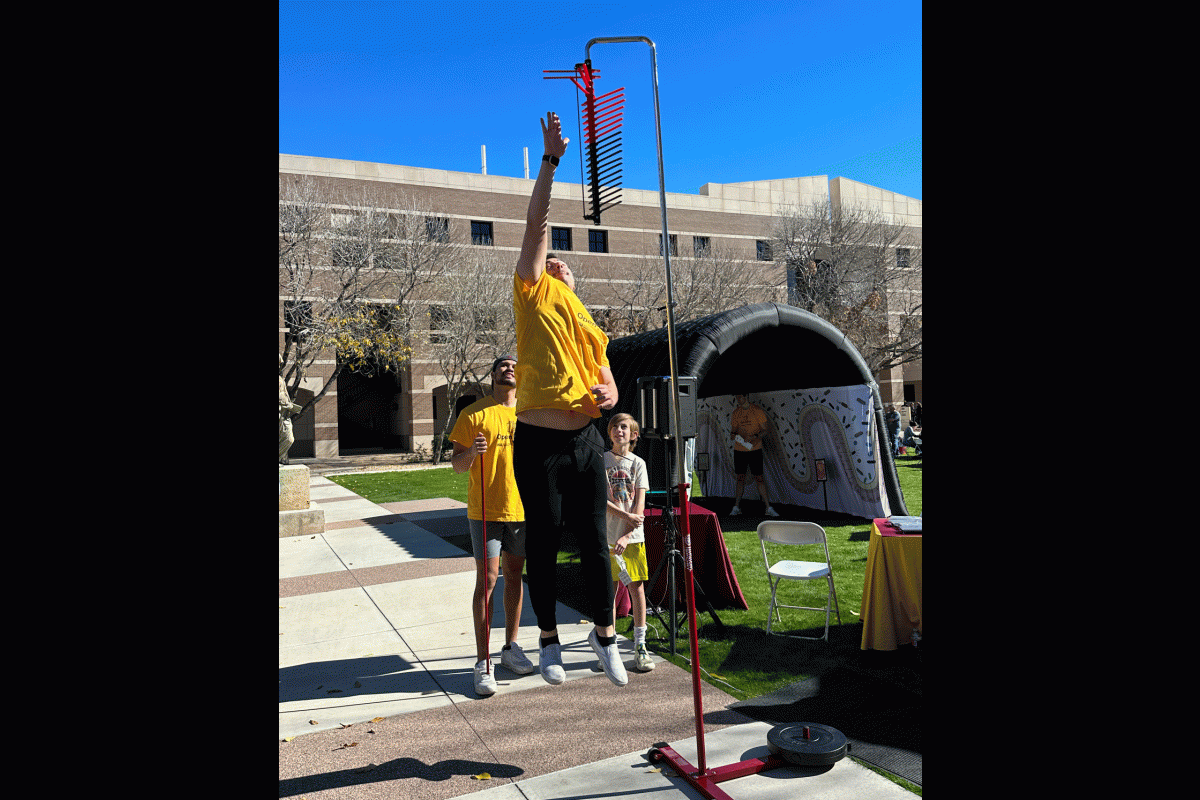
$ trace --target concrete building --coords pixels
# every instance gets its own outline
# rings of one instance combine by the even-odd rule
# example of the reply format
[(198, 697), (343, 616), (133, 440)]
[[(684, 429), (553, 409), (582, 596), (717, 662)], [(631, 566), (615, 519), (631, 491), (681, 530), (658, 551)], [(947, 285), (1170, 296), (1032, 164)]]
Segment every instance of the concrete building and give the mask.
[[(771, 219), (780, 204), (806, 204), (828, 197), (834, 202), (866, 203), (890, 216), (895, 224), (921, 229), (922, 201), (840, 177), (815, 176), (728, 184), (704, 184), (697, 194), (667, 193), (671, 252), (684, 256), (715, 245), (750, 261), (765, 257)], [(295, 420), (292, 457), (331, 457), (351, 449), (390, 448), (405, 451), (431, 447), (437, 421), (453, 411), (446, 402), (445, 381), (436, 365), (417, 351), (403, 374), (364, 379), (344, 370), (314, 410)], [(527, 179), (314, 157), (280, 154), (279, 171), (282, 176), (310, 176), (334, 191), (368, 185), (388, 196), (417, 195), (451, 225), (471, 232), (471, 241), (510, 253), (513, 265), (518, 257), (533, 180)], [(583, 185), (555, 181), (549, 215), (552, 232), (550, 250), (561, 254), (592, 285), (622, 280), (636, 260), (659, 252), (662, 228), (659, 191), (622, 188), (620, 204), (603, 212), (601, 226), (585, 221)], [(922, 399), (920, 362), (877, 376), (884, 404)], [(335, 367), (332, 357), (317, 361), (301, 390), (318, 393)], [(279, 317), (281, 349), (285, 333), (284, 300), (281, 296)], [(781, 265), (774, 284), (783, 288), (787, 283)]]

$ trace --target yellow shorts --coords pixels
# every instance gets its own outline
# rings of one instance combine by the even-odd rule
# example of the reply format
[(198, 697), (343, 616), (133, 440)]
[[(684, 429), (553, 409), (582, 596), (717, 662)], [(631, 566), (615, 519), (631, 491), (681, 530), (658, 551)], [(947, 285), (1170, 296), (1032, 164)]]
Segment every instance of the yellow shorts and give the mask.
[[(645, 581), (649, 579), (649, 572), (645, 545), (643, 541), (628, 544), (622, 555), (632, 581)], [(619, 580), (620, 568), (610, 546), (610, 565), (612, 578), (615, 582)]]

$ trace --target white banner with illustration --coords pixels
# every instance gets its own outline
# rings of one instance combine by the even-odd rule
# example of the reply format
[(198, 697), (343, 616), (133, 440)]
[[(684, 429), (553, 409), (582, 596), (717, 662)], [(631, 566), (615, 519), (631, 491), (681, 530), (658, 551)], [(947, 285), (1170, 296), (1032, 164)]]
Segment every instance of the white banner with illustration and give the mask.
[[(758, 393), (748, 395), (749, 402), (766, 412), (769, 430), (763, 435), (764, 473), (767, 495), (772, 505), (787, 504), (845, 513), (869, 519), (889, 516), (890, 511), (881, 475), (877, 432), (873, 423), (874, 405), (869, 386), (860, 385)], [(698, 399), (695, 450), (697, 455), (707, 454), (709, 468), (699, 475), (704, 496), (734, 497), (736, 484), (734, 469), (731, 416), (737, 404), (733, 395)], [(754, 477), (747, 473), (743, 499), (759, 499)]]

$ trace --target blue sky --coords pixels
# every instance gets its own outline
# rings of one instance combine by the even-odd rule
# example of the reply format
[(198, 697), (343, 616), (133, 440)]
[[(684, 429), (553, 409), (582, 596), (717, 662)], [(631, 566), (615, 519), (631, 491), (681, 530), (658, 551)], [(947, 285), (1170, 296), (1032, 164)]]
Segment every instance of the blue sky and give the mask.
[[(569, 80), (543, 80), (543, 69), (569, 69), (584, 60), (586, 43), (593, 38), (646, 35), (656, 44), (665, 183), (668, 192), (696, 193), (701, 185), (817, 175), (841, 176), (922, 199), (922, 8), (919, 0), (836, 2), (829, 0), (698, 0), (470, 2), (466, 0), (395, 0), (388, 2), (281, 0), (279, 7), (279, 152), (480, 173), (480, 145), (487, 146), (487, 174), (524, 177), (522, 148), (529, 147), (532, 176), (542, 153), (539, 117), (556, 110), (571, 141), (558, 181), (580, 181), (577, 92)], [(624, 86), (623, 187), (658, 190), (650, 48), (644, 43), (594, 44), (590, 53), (600, 93)]]

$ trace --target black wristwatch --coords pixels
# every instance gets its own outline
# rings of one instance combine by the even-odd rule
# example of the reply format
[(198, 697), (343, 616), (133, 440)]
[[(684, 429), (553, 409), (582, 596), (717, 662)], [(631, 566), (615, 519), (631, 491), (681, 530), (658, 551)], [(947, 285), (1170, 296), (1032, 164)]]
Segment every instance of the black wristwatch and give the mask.
[(551, 154), (544, 154), (542, 160), (545, 161), (549, 161), (553, 166), (557, 167), (559, 163), (559, 158)]

